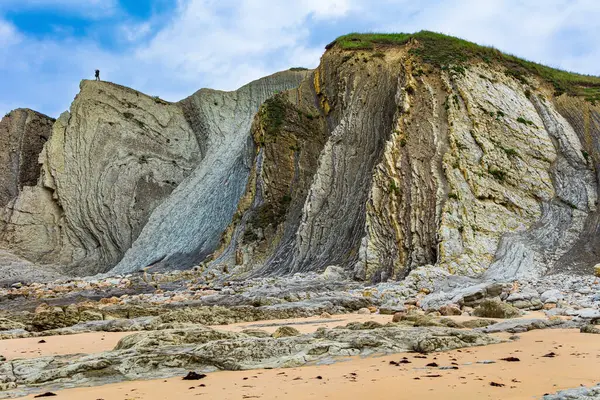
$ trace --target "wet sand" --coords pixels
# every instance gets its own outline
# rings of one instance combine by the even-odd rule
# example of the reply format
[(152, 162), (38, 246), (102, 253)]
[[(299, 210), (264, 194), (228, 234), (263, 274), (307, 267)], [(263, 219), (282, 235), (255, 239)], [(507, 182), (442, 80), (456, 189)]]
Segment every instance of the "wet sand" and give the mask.
[(79, 353), (88, 354), (101, 352), (113, 349), (121, 338), (132, 334), (132, 332), (93, 332), (73, 335), (55, 336), (17, 339), (0, 340), (0, 354), (9, 360), (16, 359), (26, 359), (54, 355), (78, 354)]
[[(311, 366), (289, 369), (223, 372), (216, 372), (199, 381), (183, 381), (179, 378), (164, 380), (128, 382), (91, 388), (80, 388), (57, 392), (59, 400), (105, 399), (110, 400), (223, 399), (285, 399), (289, 400), (310, 399), (352, 399), (359, 398), (382, 399), (525, 399), (538, 398), (544, 394), (581, 385), (591, 386), (600, 380), (596, 370), (600, 359), (600, 341), (598, 336), (582, 334), (575, 330), (539, 330), (522, 334), (519, 341), (428, 355), (426, 359), (416, 358), (414, 353), (380, 357), (348, 359), (333, 365)], [(456, 362), (458, 370), (442, 370), (425, 366), (432, 362), (449, 367)], [(405, 356), (411, 364), (390, 365), (390, 361), (400, 361)], [(520, 362), (509, 362), (500, 360), (510, 356), (519, 358)], [(494, 364), (479, 364), (477, 361), (494, 360)], [(554, 358), (542, 357), (551, 352), (557, 353)], [(492, 382), (505, 386), (491, 386)]]

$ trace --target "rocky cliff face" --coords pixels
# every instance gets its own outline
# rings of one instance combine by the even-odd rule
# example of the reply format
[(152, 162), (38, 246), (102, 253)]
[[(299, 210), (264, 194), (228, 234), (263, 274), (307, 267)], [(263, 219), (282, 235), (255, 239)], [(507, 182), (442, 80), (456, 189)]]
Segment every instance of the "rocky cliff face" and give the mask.
[[(272, 130), (273, 141), (284, 141), (279, 151), (288, 154), (286, 161), (267, 160), (272, 143), (259, 143), (256, 169), (260, 171), (247, 193), (256, 200), (249, 219), (261, 221), (263, 230), (257, 238), (255, 224), (245, 224), (245, 234), (233, 236), (239, 253), (246, 255), (236, 261), (261, 274), (321, 270), (332, 264), (340, 265), (359, 278), (375, 281), (401, 278), (415, 267), (434, 263), (454, 274), (502, 279), (530, 277), (564, 269), (590, 270), (598, 259), (592, 244), (598, 240), (597, 205), (598, 105), (566, 95), (557, 96), (545, 81), (531, 74), (525, 78), (509, 75), (501, 65), (472, 63), (467, 67), (439, 70), (421, 61), (412, 51), (419, 46), (418, 41), (403, 46), (351, 52), (337, 46), (327, 51), (313, 77), (313, 95), (284, 103), (284, 122)], [(294, 114), (316, 113), (322, 123), (310, 132), (313, 138), (328, 138), (320, 151), (318, 165), (310, 164), (309, 190), (294, 190), (303, 183), (290, 188), (284, 184), (304, 170), (298, 156), (316, 148), (286, 150), (285, 138), (308, 125)], [(279, 191), (282, 183), (287, 191), (285, 219), (275, 213), (264, 221), (264, 209), (282, 202), (265, 198), (261, 193)], [(268, 109), (257, 116), (257, 126), (270, 125)], [(268, 176), (269, 163), (291, 173)]]
[(11, 200), (17, 196), (24, 186), (34, 186), (37, 182), (40, 172), (40, 167), (37, 160), (44, 144), (51, 135), (54, 119), (27, 109), (17, 109), (6, 115), (0, 123), (0, 207), (5, 207)]
[(256, 81), (232, 93), (203, 90), (174, 105), (115, 85), (85, 81), (70, 111), (55, 122), (52, 137), (41, 153), (42, 173), (37, 185), (27, 184), (7, 205), (1, 246), (33, 262), (68, 265), (74, 274), (134, 272), (143, 268), (184, 269), (199, 264), (213, 272), (243, 276), (276, 275), (322, 270), (331, 264), (343, 267), (349, 276), (370, 281), (404, 278), (413, 268), (433, 264), (452, 274), (499, 279), (526, 278), (559, 271), (589, 272), (599, 260), (600, 213), (598, 209), (600, 146), (600, 108), (593, 97), (600, 80), (569, 75), (507, 57), (486, 48), (475, 54), (470, 44), (464, 46), (467, 56), (452, 47), (463, 42), (444, 42), (436, 51), (430, 36), (417, 34), (398, 42), (350, 36), (331, 45), (315, 71), (287, 71)]
[[(91, 274), (108, 271), (125, 257), (117, 270), (136, 270), (160, 262), (174, 268), (199, 262), (218, 245), (220, 234), (229, 222), (245, 185), (251, 159), (250, 122), (259, 105), (274, 93), (297, 86), (307, 73), (301, 72), (286, 72), (264, 79), (231, 93), (203, 90), (178, 104), (172, 104), (111, 83), (84, 81), (70, 111), (61, 115), (53, 127), (52, 138), (39, 153), (42, 173), (38, 183), (35, 179), (14, 195), (6, 208), (1, 239), (4, 248), (28, 260), (38, 263), (64, 265), (71, 274)], [(29, 164), (40, 169), (36, 154)]]

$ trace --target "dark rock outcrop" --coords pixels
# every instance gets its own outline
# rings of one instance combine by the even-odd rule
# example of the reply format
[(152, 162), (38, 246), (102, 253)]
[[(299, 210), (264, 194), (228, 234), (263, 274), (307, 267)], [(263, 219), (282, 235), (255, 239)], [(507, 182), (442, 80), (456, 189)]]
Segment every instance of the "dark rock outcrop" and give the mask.
[(40, 167), (38, 159), (44, 145), (51, 136), (54, 119), (28, 109), (16, 109), (7, 114), (0, 122), (0, 207), (4, 207), (13, 199), (18, 196), (23, 187), (36, 185), (40, 172)]

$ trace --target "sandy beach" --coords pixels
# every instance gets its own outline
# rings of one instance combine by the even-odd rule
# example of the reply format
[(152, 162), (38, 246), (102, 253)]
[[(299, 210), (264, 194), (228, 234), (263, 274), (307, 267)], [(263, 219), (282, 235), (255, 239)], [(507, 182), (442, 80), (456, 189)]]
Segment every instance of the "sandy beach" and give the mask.
[[(72, 389), (55, 392), (58, 399), (73, 400), (97, 399), (110, 400), (226, 399), (322, 399), (385, 398), (408, 399), (524, 399), (538, 398), (544, 394), (582, 385), (589, 386), (598, 383), (597, 365), (600, 361), (600, 342), (596, 335), (585, 335), (574, 329), (545, 329), (524, 333), (514, 342), (459, 350), (422, 356), (414, 353), (408, 353), (377, 357), (341, 359), (333, 365), (314, 365), (298, 368), (283, 369), (215, 372), (198, 381), (184, 381), (180, 377), (163, 380), (125, 382), (97, 387)], [(40, 338), (0, 341), (0, 347), (8, 356), (21, 358), (73, 352), (97, 352), (111, 349), (120, 338), (131, 333), (91, 333), (78, 335), (42, 338), (47, 342), (39, 345)], [(353, 315), (332, 316), (330, 323), (318, 318), (281, 321), (269, 321), (239, 324), (219, 327), (234, 331), (256, 326), (271, 331), (287, 322), (303, 332), (310, 332), (323, 325), (330, 327), (353, 321), (376, 320), (380, 322), (389, 321), (390, 315)], [(512, 356), (519, 361), (503, 361)], [(503, 332), (502, 337), (511, 336)], [(24, 399), (34, 399), (32, 395)]]

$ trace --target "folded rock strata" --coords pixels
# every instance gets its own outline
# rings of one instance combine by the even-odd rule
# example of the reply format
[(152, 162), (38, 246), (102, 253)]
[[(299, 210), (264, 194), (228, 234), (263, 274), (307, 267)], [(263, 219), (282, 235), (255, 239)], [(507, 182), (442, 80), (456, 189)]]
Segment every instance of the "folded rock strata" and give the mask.
[(7, 201), (0, 239), (1, 247), (32, 263), (68, 266), (63, 272), (79, 275), (107, 272), (121, 274), (147, 269), (187, 269), (198, 265), (210, 275), (267, 276), (324, 270), (337, 265), (346, 276), (374, 282), (405, 278), (416, 266), (431, 265), (450, 274), (494, 280), (529, 279), (551, 272), (590, 272), (599, 259), (600, 212), (597, 208), (600, 153), (600, 106), (581, 97), (558, 93), (546, 79), (534, 74), (516, 74), (501, 62), (477, 60), (441, 68), (425, 61), (418, 35), (403, 44), (351, 48), (332, 43), (315, 71), (286, 71), (255, 81), (232, 93), (204, 89), (178, 103), (168, 103), (110, 83), (84, 81), (71, 109), (54, 123), (52, 136), (40, 152), (41, 174), (35, 184), (30, 179), (2, 189)]

